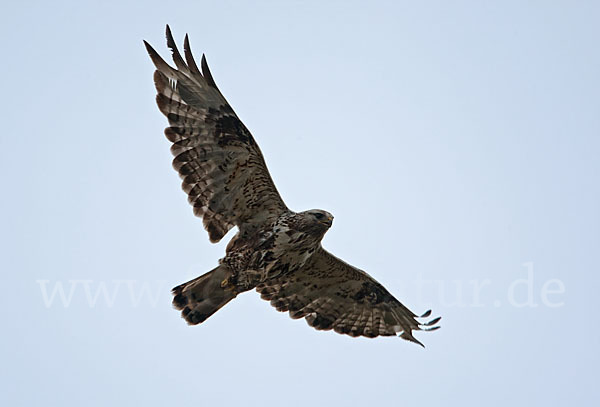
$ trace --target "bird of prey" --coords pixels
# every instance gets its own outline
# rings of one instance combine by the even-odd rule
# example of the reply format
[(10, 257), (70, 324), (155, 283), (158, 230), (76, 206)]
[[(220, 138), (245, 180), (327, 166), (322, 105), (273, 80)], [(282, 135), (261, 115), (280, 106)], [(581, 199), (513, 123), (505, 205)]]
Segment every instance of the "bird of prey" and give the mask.
[(259, 147), (250, 132), (237, 116), (218, 88), (203, 55), (199, 69), (192, 55), (187, 34), (184, 41), (184, 57), (179, 53), (168, 25), (165, 34), (175, 67), (169, 66), (145, 40), (146, 48), (155, 67), (154, 80), (157, 91), (156, 101), (161, 112), (168, 118), (169, 126), (164, 130), (174, 156), (173, 166), (183, 180), (182, 186), (196, 216), (201, 217), (211, 242), (218, 242), (235, 225), (239, 230), (228, 244), (225, 255), (216, 268), (197, 278), (173, 288), (173, 304), (191, 326), (201, 323), (239, 294), (254, 289), (280, 311), (288, 311), (292, 319), (305, 318), (309, 325), (319, 330), (330, 330), (355, 337), (399, 336), (422, 345), (413, 335), (412, 331), (437, 329), (438, 318), (421, 324), (417, 319), (430, 317), (431, 310), (418, 317), (389, 293), (385, 288), (367, 273), (340, 260), (322, 247), (321, 240), (332, 224), (333, 217), (328, 211), (315, 209), (296, 213), (289, 209), (280, 196), (272, 180)]

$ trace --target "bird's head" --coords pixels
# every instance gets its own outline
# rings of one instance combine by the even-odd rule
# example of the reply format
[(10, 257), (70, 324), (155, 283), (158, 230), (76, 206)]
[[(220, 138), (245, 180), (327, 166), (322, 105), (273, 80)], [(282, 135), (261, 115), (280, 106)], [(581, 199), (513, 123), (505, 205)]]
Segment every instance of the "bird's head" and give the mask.
[(325, 226), (327, 229), (331, 227), (334, 218), (332, 214), (326, 211), (317, 209), (313, 209), (304, 212), (310, 221), (317, 223), (317, 224)]
[(300, 225), (299, 229), (312, 235), (322, 237), (332, 225), (333, 219), (333, 215), (326, 211), (315, 209), (310, 210), (299, 213), (301, 217)]

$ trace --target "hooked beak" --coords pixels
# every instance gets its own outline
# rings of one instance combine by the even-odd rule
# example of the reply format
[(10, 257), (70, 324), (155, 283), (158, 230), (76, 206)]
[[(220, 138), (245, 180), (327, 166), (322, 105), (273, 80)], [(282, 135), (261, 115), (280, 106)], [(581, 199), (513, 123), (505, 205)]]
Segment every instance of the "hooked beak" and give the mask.
[(333, 216), (328, 216), (327, 219), (321, 220), (320, 222), (330, 227), (332, 226), (333, 218), (334, 220)]

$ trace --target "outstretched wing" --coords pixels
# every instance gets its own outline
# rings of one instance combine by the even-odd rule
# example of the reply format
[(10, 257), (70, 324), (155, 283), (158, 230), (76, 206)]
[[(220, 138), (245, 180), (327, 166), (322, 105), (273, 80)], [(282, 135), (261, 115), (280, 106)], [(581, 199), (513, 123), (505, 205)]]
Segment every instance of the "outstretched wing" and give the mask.
[(171, 148), (174, 158), (173, 165), (183, 180), (182, 186), (193, 206), (195, 215), (203, 218), (203, 223), (212, 242), (217, 242), (235, 225), (244, 231), (276, 218), (287, 209), (275, 187), (258, 146), (251, 134), (234, 112), (217, 87), (208, 68), (204, 54), (201, 63), (202, 72), (198, 69), (191, 52), (187, 35), (184, 44), (185, 61), (177, 49), (170, 30), (167, 25), (167, 44), (171, 51), (176, 68), (169, 66), (148, 43), (144, 42), (156, 69), (154, 79), (158, 94), (156, 99), (159, 109), (168, 119), (170, 126), (165, 129), (165, 135), (173, 144)]
[(360, 336), (370, 337), (399, 335), (405, 339), (423, 345), (411, 335), (413, 330), (436, 330), (439, 326), (433, 326), (442, 318), (438, 317), (424, 324), (418, 323), (417, 318), (429, 317), (431, 310), (418, 317), (396, 299), (380, 284), (365, 272), (344, 262), (320, 247), (301, 269), (291, 274), (267, 281), (256, 288), (263, 299), (269, 300), (276, 309), (283, 312), (289, 311), (291, 318), (305, 318), (309, 325), (319, 330), (330, 330), (355, 337)]

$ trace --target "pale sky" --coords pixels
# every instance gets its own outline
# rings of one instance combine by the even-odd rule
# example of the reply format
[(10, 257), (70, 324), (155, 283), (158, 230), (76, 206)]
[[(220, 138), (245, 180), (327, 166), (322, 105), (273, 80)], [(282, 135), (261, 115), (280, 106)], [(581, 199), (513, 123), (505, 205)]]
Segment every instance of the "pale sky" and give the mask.
[[(5, 193), (1, 202), (2, 336), (0, 359), (0, 406), (70, 406), (373, 405), (423, 406), (594, 405), (599, 398), (600, 331), (594, 314), (598, 309), (600, 226), (600, 50), (600, 3), (591, 1), (263, 2), (180, 2), (41, 1), (0, 4), (4, 129), (0, 136), (0, 174)], [(204, 51), (218, 86), (259, 143), (281, 195), (292, 210), (320, 208), (335, 214), (335, 223), (322, 244), (334, 254), (370, 273), (416, 314), (430, 308), (443, 317), (440, 331), (415, 334), (425, 349), (397, 338), (357, 339), (314, 329), (275, 310), (253, 291), (240, 296), (200, 326), (188, 327), (171, 305), (170, 288), (214, 268), (232, 234), (214, 246), (187, 203), (162, 132), (167, 123), (154, 104), (153, 67), (141, 41), (147, 40), (165, 57), (169, 56), (163, 34), (167, 22), (180, 45), (187, 31), (198, 60)]]

